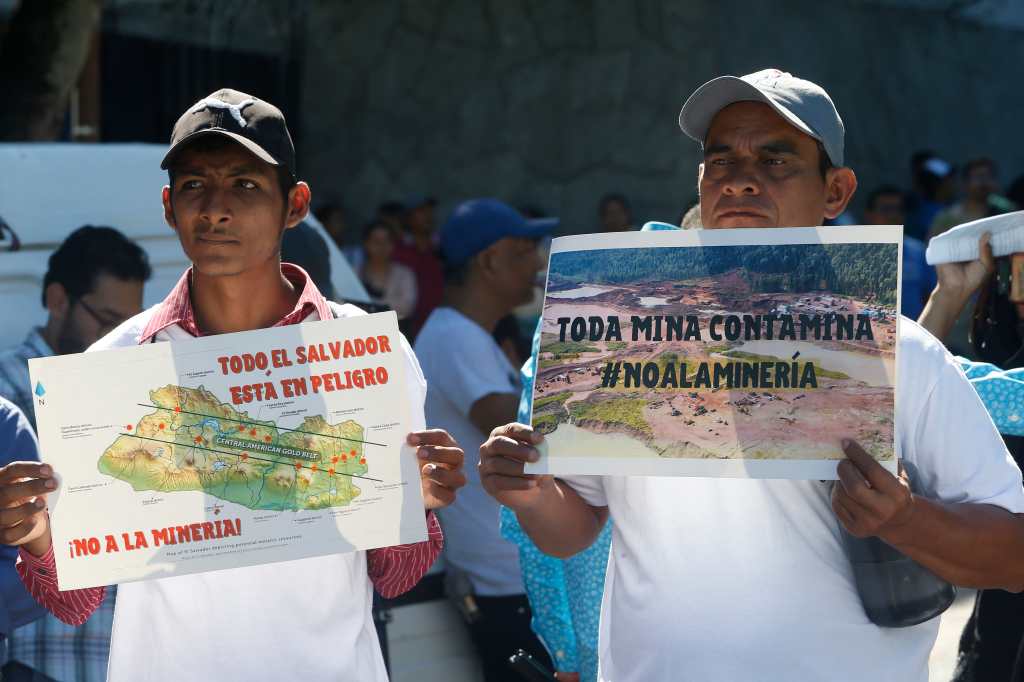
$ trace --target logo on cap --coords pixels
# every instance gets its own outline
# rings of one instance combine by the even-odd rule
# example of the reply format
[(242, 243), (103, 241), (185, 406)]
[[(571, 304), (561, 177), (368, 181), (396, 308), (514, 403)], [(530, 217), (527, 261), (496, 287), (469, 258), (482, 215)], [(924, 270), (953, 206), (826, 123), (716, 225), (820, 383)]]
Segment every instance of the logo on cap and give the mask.
[(217, 98), (205, 98), (196, 104), (189, 112), (194, 113), (207, 109), (227, 109), (240, 127), (246, 127), (247, 123), (242, 114), (242, 109), (252, 104), (255, 104), (257, 100), (250, 98), (236, 104), (232, 104)]

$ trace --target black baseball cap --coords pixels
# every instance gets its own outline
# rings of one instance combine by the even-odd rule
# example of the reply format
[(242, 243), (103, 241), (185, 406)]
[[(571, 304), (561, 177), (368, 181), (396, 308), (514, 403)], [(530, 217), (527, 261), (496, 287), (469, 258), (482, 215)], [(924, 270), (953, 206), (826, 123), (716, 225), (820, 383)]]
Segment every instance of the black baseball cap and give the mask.
[(282, 112), (272, 104), (249, 95), (232, 89), (220, 89), (195, 103), (177, 121), (172, 131), (170, 147), (161, 163), (161, 168), (166, 170), (172, 159), (185, 145), (202, 136), (217, 135), (226, 137), (236, 142), (260, 159), (276, 167), (284, 167), (295, 179), (296, 175), (295, 149)]

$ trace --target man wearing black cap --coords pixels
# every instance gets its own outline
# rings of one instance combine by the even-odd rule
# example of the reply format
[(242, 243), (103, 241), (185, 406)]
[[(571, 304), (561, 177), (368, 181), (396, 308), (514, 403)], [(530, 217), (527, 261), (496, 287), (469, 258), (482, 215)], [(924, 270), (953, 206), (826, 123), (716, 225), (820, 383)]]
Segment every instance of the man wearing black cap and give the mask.
[[(342, 679), (384, 681), (386, 674), (369, 608), (373, 587), (389, 598), (412, 588), (440, 552), (441, 533), (432, 511), (427, 512), (429, 540), (418, 544), (126, 584), (119, 589), (108, 670), (109, 680), (227, 680)], [(282, 113), (271, 104), (233, 90), (219, 90), (190, 108), (175, 125), (170, 149), (163, 162), (171, 181), (163, 190), (164, 215), (193, 264), (163, 302), (125, 322), (93, 346), (93, 350), (263, 328), (362, 314), (355, 306), (329, 303), (302, 269), (279, 261), (282, 232), (297, 225), (309, 211), (310, 189), (296, 180), (294, 150)], [(58, 485), (50, 466), (24, 462), (0, 468), (0, 543), (21, 546), (19, 572), (32, 595), (66, 623), (81, 624), (104, 596), (103, 588), (58, 592), (47, 515), (32, 498), (54, 490)], [(437, 430), (410, 433), (409, 444), (418, 445), (423, 491), (428, 510), (449, 504), (465, 479), (461, 473), (462, 451), (446, 432)], [(411, 400), (422, 405), (426, 388), (414, 356), (403, 338)]]
[(464, 610), (474, 643), (481, 657), (487, 682), (514, 682), (519, 679), (506, 662), (520, 647), (548, 664), (543, 648), (530, 629), (531, 612), (525, 594), (516, 546), (500, 536), (498, 503), (485, 493), (475, 472), (476, 452), (493, 428), (516, 419), (520, 390), (518, 373), (492, 335), (499, 320), (533, 299), (535, 278), (542, 267), (536, 241), (549, 233), (557, 221), (550, 219), (527, 220), (511, 207), (495, 199), (474, 199), (460, 204), (441, 229), (441, 251), (449, 278), (445, 304), (432, 311), (414, 346), (428, 383), (427, 421), (446, 429), (468, 449), (468, 483), (456, 502), (440, 513), (445, 535), (449, 593)]
[[(1021, 476), (973, 388), (943, 346), (910, 319), (900, 321), (896, 415), (897, 452), (908, 470), (914, 469), (918, 493), (912, 493), (906, 472), (894, 477), (852, 441), (836, 442), (838, 482), (602, 476), (535, 476), (523, 474), (523, 461), (536, 461), (542, 436), (516, 423), (497, 428), (480, 450), (479, 473), (485, 490), (516, 512), (522, 526), (542, 551), (565, 558), (588, 547), (610, 516), (614, 526), (600, 621), (600, 678), (617, 682), (660, 680), (927, 680), (928, 656), (938, 631), (938, 618), (905, 628), (883, 628), (867, 620), (839, 527), (858, 537), (876, 536), (946, 580), (959, 585), (1024, 590), (1024, 492)], [(843, 164), (844, 128), (830, 97), (818, 85), (774, 69), (739, 77), (725, 76), (706, 83), (688, 99), (679, 117), (682, 130), (703, 146), (703, 161), (698, 171), (702, 225), (706, 228), (745, 228), (819, 225), (843, 212), (856, 188), (856, 175)]]

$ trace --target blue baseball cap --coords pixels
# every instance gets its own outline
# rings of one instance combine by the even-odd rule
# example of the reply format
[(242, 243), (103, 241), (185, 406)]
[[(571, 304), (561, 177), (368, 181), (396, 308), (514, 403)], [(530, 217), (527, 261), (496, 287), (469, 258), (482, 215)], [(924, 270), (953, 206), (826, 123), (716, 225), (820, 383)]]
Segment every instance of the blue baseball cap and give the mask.
[(440, 249), (445, 262), (450, 265), (460, 265), (499, 240), (507, 237), (537, 239), (549, 235), (559, 222), (558, 218), (545, 218), (528, 220), (512, 207), (496, 199), (489, 198), (467, 200), (458, 205), (440, 230)]

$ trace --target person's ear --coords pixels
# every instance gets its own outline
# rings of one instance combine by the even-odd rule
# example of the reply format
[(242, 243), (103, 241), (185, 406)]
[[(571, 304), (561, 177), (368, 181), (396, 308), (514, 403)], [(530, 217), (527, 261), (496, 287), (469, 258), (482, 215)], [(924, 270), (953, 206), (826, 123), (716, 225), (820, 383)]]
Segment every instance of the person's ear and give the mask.
[(846, 167), (830, 168), (826, 173), (826, 186), (824, 214), (826, 218), (833, 219), (842, 214), (851, 200), (857, 188), (857, 179), (853, 169)]
[(171, 191), (170, 186), (164, 186), (162, 189), (162, 203), (164, 211), (164, 217), (165, 221), (173, 230), (177, 231), (177, 227), (172, 205), (171, 202)]
[(44, 294), (46, 308), (50, 316), (62, 319), (67, 316), (70, 306), (70, 301), (66, 290), (62, 284), (58, 282), (52, 282), (47, 285)]
[(292, 187), (286, 199), (287, 205), (286, 228), (290, 228), (294, 227), (304, 220), (308, 214), (311, 200), (311, 191), (307, 183), (301, 181)]

